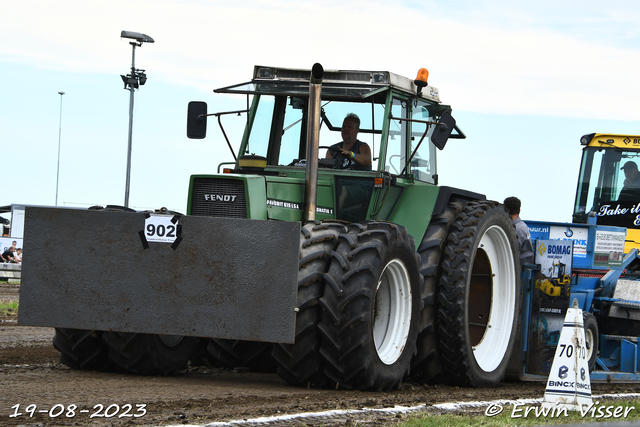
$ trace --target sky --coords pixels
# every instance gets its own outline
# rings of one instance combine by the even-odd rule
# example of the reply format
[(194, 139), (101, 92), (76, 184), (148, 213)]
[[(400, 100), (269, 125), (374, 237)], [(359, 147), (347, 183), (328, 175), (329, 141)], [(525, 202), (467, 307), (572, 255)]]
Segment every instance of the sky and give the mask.
[[(56, 205), (63, 206), (124, 205), (130, 92), (124, 89), (120, 75), (130, 73), (132, 50), (128, 40), (119, 38), (122, 30), (146, 33), (156, 41), (136, 48), (136, 67), (147, 70), (148, 82), (135, 93), (129, 206), (137, 210), (165, 208), (186, 212), (189, 175), (216, 173), (218, 164), (232, 159), (223, 136), (213, 121), (205, 140), (191, 140), (186, 137), (186, 111), (189, 100), (207, 101), (210, 112), (244, 109), (246, 98), (214, 94), (213, 89), (249, 81), (255, 64), (307, 69), (318, 61), (327, 69), (387, 70), (413, 79), (420, 67), (429, 68), (429, 83), (439, 89), (442, 102), (452, 106), (457, 123), (468, 138), (450, 141), (438, 155), (439, 184), (480, 192), (497, 201), (513, 195), (521, 198), (523, 220), (570, 222), (581, 155), (580, 136), (590, 133), (639, 134), (640, 9), (635, 1), (546, 1), (529, 2), (466, 0), (329, 1), (283, 0), (256, 1), (158, 0), (61, 1), (23, 0), (4, 4), (0, 20), (0, 170), (4, 178), (0, 193), (0, 206), (13, 204)], [(224, 120), (233, 146), (238, 148), (241, 135), (238, 118), (226, 116)]]

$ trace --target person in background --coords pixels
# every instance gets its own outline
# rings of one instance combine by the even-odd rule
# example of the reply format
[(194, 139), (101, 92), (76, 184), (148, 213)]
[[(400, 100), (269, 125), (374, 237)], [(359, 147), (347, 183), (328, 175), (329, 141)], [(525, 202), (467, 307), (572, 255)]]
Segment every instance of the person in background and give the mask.
[(624, 171), (625, 178), (623, 187), (618, 198), (619, 201), (634, 202), (640, 201), (640, 175), (637, 164), (632, 161), (627, 161), (621, 169)]
[(16, 250), (15, 246), (11, 246), (3, 252), (1, 256), (3, 260), (3, 262), (15, 262), (14, 256), (14, 252), (16, 252)]
[(529, 229), (519, 216), (521, 205), (521, 201), (515, 197), (509, 197), (504, 200), (504, 206), (511, 219), (516, 230), (516, 234), (518, 241), (518, 245), (520, 256), (520, 260), (521, 264), (529, 264), (533, 263), (534, 254)]
[(16, 252), (14, 254), (14, 261), (17, 263), (21, 264), (22, 260), (22, 249), (20, 248), (16, 248)]

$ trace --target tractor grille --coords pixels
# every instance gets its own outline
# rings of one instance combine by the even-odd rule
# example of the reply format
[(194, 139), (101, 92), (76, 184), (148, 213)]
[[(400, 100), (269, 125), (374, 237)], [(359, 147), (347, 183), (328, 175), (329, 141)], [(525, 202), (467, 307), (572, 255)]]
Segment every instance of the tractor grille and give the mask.
[(198, 178), (194, 180), (194, 190), (192, 200), (192, 205), (191, 214), (198, 216), (223, 217), (230, 218), (247, 218), (244, 181), (240, 180), (212, 178)]

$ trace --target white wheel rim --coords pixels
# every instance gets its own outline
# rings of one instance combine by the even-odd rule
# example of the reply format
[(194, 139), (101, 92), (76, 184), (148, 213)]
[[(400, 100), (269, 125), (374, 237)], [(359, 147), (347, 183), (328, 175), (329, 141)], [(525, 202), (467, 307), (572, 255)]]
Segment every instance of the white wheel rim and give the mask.
[(412, 307), (411, 283), (407, 268), (400, 260), (395, 259), (386, 264), (377, 286), (375, 298), (375, 310), (373, 318), (373, 338), (378, 356), (383, 363), (390, 365), (397, 361), (403, 352), (411, 325)]
[(594, 340), (593, 331), (590, 329), (586, 328), (584, 329), (585, 337), (585, 342), (587, 350), (587, 355), (586, 360), (589, 362), (591, 358), (594, 351)]
[(174, 347), (178, 345), (182, 340), (184, 336), (176, 335), (158, 335), (158, 336), (160, 340), (165, 346), (170, 347)]
[[(493, 372), (503, 360), (511, 338), (515, 313), (516, 289), (515, 262), (507, 235), (501, 227), (495, 225), (488, 228), (480, 241), (478, 251), (483, 250), (486, 254), (490, 264), (492, 274), (491, 297), (491, 304), (488, 325), (482, 338), (473, 348), (473, 353), (476, 361), (480, 368), (486, 372)], [(471, 297), (467, 304), (474, 304)]]

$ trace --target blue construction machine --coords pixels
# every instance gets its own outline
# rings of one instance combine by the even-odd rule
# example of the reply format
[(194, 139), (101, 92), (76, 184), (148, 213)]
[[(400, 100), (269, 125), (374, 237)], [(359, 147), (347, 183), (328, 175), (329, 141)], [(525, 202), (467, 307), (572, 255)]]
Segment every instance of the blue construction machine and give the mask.
[(640, 333), (640, 261), (637, 238), (640, 221), (640, 190), (636, 196), (626, 165), (640, 155), (640, 137), (621, 135), (591, 134), (582, 137), (583, 155), (572, 223), (525, 221), (530, 231), (535, 254), (535, 264), (527, 264), (522, 270), (523, 297), (520, 355), (515, 355), (511, 365), (519, 367), (518, 378), (522, 380), (543, 380), (548, 377), (567, 309), (576, 301), (583, 312), (586, 350), (589, 365), (591, 381), (640, 381), (640, 353), (637, 346)]

